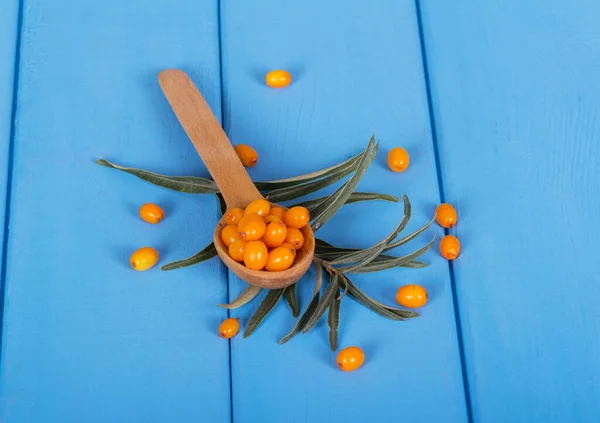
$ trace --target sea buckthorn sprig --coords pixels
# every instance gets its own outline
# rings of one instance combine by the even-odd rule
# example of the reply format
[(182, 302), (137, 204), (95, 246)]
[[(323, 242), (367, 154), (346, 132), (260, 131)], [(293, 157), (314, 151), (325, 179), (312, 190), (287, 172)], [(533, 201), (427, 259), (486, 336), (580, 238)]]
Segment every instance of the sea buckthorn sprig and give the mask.
[[(219, 200), (226, 222), (231, 229), (223, 232), (224, 242), (229, 243), (231, 256), (244, 261), (244, 243), (258, 242), (266, 248), (268, 244), (281, 248), (300, 249), (304, 241), (294, 229), (303, 225), (309, 220), (311, 227), (315, 232), (337, 213), (342, 206), (356, 202), (378, 200), (398, 202), (399, 198), (386, 194), (363, 192), (354, 192), (360, 180), (373, 161), (377, 152), (378, 145), (373, 136), (363, 152), (335, 166), (305, 175), (273, 181), (255, 182), (256, 186), (270, 203), (279, 203), (300, 198), (324, 188), (349, 176), (347, 180), (331, 195), (295, 204), (306, 209), (308, 213), (285, 217), (285, 210), (272, 213), (260, 204), (253, 204), (248, 212), (240, 209), (226, 210), (224, 201), (215, 183), (210, 179), (192, 176), (166, 176), (139, 169), (125, 167), (103, 160), (98, 160), (97, 164), (125, 172), (158, 186), (177, 191), (195, 194), (215, 194)], [(416, 231), (399, 239), (399, 235), (406, 227), (411, 215), (411, 206), (407, 197), (403, 195), (404, 207), (404, 216), (396, 227), (381, 241), (367, 249), (338, 248), (316, 237), (314, 260), (316, 271), (315, 289), (309, 303), (301, 315), (295, 284), (285, 288), (269, 290), (251, 317), (245, 329), (244, 337), (251, 335), (280, 300), (284, 298), (297, 321), (292, 331), (280, 340), (281, 345), (300, 333), (305, 334), (327, 313), (330, 347), (335, 351), (338, 343), (339, 312), (341, 300), (347, 295), (378, 314), (393, 320), (406, 320), (419, 316), (416, 312), (384, 305), (368, 296), (351, 281), (349, 275), (357, 273), (369, 273), (398, 267), (407, 268), (422, 268), (429, 265), (416, 259), (432, 247), (434, 239), (411, 253), (398, 257), (386, 253), (396, 247), (406, 244), (421, 234), (434, 222), (435, 218)], [(191, 257), (164, 265), (161, 270), (172, 270), (197, 264), (217, 256), (215, 245), (211, 243)], [(235, 309), (249, 303), (261, 293), (263, 289), (249, 284), (237, 299), (228, 304), (219, 304), (224, 308)], [(285, 239), (277, 228), (276, 222), (283, 222), (287, 229)], [(240, 230), (233, 230), (244, 227), (244, 237), (240, 236)], [(256, 261), (256, 267), (268, 264)], [(245, 226), (247, 220), (253, 221)]]

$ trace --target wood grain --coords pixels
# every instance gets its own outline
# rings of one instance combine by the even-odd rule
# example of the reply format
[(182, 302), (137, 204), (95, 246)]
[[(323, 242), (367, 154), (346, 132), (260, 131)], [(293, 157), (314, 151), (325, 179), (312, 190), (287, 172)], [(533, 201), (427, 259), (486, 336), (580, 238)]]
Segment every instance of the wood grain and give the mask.
[(455, 232), (463, 244), (463, 253), (454, 265), (475, 422), (600, 422), (600, 368), (597, 363), (600, 349), (600, 295), (598, 250), (600, 191), (598, 167), (600, 163), (600, 83), (597, 70), (600, 65), (600, 4), (592, 1), (565, 2), (556, 0), (541, 2), (491, 0), (487, 2), (422, 0), (425, 37), (446, 198), (457, 207), (460, 222)]
[[(196, 79), (212, 108), (220, 109), (217, 1), (124, 2), (113, 0), (100, 3), (64, 0), (24, 0), (24, 14), (8, 259), (0, 399), (0, 419), (4, 422), (230, 422), (228, 345), (215, 332), (228, 313), (215, 305), (226, 301), (226, 272), (218, 260), (171, 272), (161, 272), (158, 266), (146, 272), (135, 272), (128, 266), (129, 254), (147, 244), (160, 251), (159, 265), (194, 254), (210, 242), (219, 214), (215, 196), (197, 196), (168, 191), (96, 165), (93, 160), (104, 158), (166, 174), (207, 176), (205, 170), (163, 96), (155, 76), (164, 68), (181, 67)], [(138, 217), (138, 208), (147, 201), (161, 205), (167, 217), (158, 225), (148, 225)]]
[[(373, 132), (381, 141), (379, 154), (359, 186), (359, 190), (409, 195), (415, 213), (406, 231), (413, 230), (430, 220), (439, 201), (415, 11), (412, 2), (319, 2), (315, 0), (284, 4), (270, 0), (247, 3), (224, 1), (222, 5), (224, 124), (232, 142), (252, 145), (259, 153), (259, 163), (248, 171), (254, 180), (283, 178), (320, 169), (339, 162), (363, 150)], [(418, 319), (408, 322), (391, 322), (359, 305), (349, 297), (342, 299), (339, 334), (340, 347), (359, 344), (366, 353), (366, 365), (354, 374), (340, 373), (329, 347), (326, 318), (311, 331), (282, 346), (277, 343), (296, 323), (283, 301), (248, 339), (232, 338), (233, 417), (236, 422), (346, 422), (385, 421), (396, 418), (416, 422), (466, 422), (466, 413), (447, 262), (432, 252), (424, 258), (433, 265), (423, 270), (394, 270), (353, 278), (370, 296), (393, 306), (396, 290), (405, 283), (420, 283), (428, 288), (431, 300)], [(360, 203), (346, 206), (316, 234), (340, 246), (367, 247), (381, 240), (402, 220), (402, 204)], [(394, 146), (404, 146), (411, 155), (411, 167), (403, 174), (392, 173), (384, 163), (388, 150)], [(273, 90), (264, 85), (265, 73), (273, 69), (286, 69), (293, 75), (290, 87)], [(297, 285), (302, 309), (306, 308), (315, 283), (315, 274), (312, 269)], [(258, 298), (250, 304), (232, 312), (244, 326), (262, 298)], [(230, 300), (238, 296), (246, 285), (230, 274)], [(415, 249), (429, 241), (436, 229), (432, 228), (412, 245)]]

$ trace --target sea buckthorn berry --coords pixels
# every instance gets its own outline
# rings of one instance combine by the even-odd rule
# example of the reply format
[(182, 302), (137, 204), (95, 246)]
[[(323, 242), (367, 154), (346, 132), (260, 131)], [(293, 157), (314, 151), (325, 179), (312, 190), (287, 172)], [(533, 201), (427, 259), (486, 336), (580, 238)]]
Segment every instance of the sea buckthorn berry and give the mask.
[(154, 248), (148, 247), (144, 247), (137, 250), (131, 255), (130, 260), (130, 264), (132, 268), (138, 271), (143, 271), (147, 270), (151, 268), (157, 263), (159, 256), (158, 252)]
[(283, 243), (286, 238), (288, 230), (284, 223), (280, 221), (281, 222), (273, 222), (268, 224), (265, 232), (262, 239), (266, 246), (270, 248), (278, 247)]
[(219, 335), (223, 338), (228, 339), (234, 337), (239, 331), (240, 326), (238, 318), (229, 318), (224, 320), (219, 327)]
[(279, 207), (275, 206), (277, 207), (272, 207), (269, 212), (269, 215), (275, 216), (282, 220), (286, 212), (286, 209)]
[(266, 270), (271, 272), (278, 271), (282, 271), (287, 269), (293, 264), (295, 257), (295, 250), (286, 246), (281, 246), (269, 251), (267, 261), (265, 266)]
[(258, 155), (256, 151), (251, 147), (244, 144), (240, 144), (236, 146), (235, 145), (234, 149), (243, 165), (248, 168), (253, 166), (257, 163), (258, 159)]
[(423, 306), (427, 303), (428, 299), (427, 292), (425, 288), (419, 285), (415, 284), (409, 284), (399, 288), (396, 295), (396, 301), (401, 305), (408, 308), (418, 308)]
[(460, 253), (460, 243), (458, 239), (454, 236), (450, 235), (446, 235), (441, 239), (440, 244), (440, 252), (442, 256), (448, 260), (452, 260), (458, 257)]
[(244, 215), (244, 211), (240, 208), (235, 208), (228, 210), (225, 214), (225, 223), (228, 225), (237, 225), (243, 216)]
[(242, 262), (243, 260), (243, 254), (245, 247), (246, 242), (240, 239), (238, 239), (233, 242), (229, 247), (229, 254), (232, 259), (238, 262)]
[[(286, 242), (285, 242), (280, 245), (280, 247), (290, 248), (288, 249), (292, 250), (292, 252), (295, 256), (297, 251), (293, 245)], [(289, 228), (288, 229), (289, 231)]]
[(304, 207), (300, 206), (295, 206), (286, 211), (283, 220), (285, 224), (289, 227), (293, 228), (300, 229), (307, 225), (310, 219), (308, 210)]
[(282, 88), (288, 86), (291, 82), (292, 78), (290, 72), (283, 70), (272, 70), (266, 74), (265, 80), (267, 85), (272, 88)]
[(336, 359), (336, 363), (339, 368), (343, 371), (348, 372), (353, 371), (359, 368), (363, 365), (365, 357), (363, 352), (360, 348), (355, 346), (351, 346), (341, 350), (338, 354)]
[(399, 147), (395, 147), (388, 152), (387, 162), (390, 169), (395, 172), (403, 172), (408, 168), (410, 160), (407, 151), (404, 149)]
[(244, 250), (243, 256), (243, 260), (246, 267), (253, 270), (262, 270), (265, 266), (268, 256), (268, 250), (265, 244), (261, 241), (251, 241), (246, 243)]
[(266, 215), (268, 216), (263, 216), (263, 219), (268, 226), (269, 223), (276, 222), (282, 222), (282, 219), (276, 216), (272, 215)]
[(159, 206), (155, 204), (148, 203), (141, 206), (139, 212), (140, 217), (145, 221), (151, 224), (156, 224), (160, 222), (164, 217), (164, 211)]
[(455, 209), (452, 205), (445, 203), (439, 205), (436, 209), (436, 219), (439, 225), (445, 228), (450, 228), (456, 225), (457, 221), (457, 213)]
[(298, 229), (291, 227), (287, 229), (287, 235), (284, 241), (285, 243), (289, 243), (291, 245), (297, 250), (301, 249), (304, 244), (304, 237), (301, 231)]
[(237, 229), (241, 238), (246, 241), (252, 241), (259, 240), (264, 234), (266, 229), (266, 225), (264, 221), (261, 216), (255, 213), (250, 213), (252, 214), (245, 215), (240, 221), (237, 226)]
[(244, 216), (249, 215), (247, 214), (255, 213), (261, 216), (268, 216), (270, 209), (270, 205), (268, 201), (264, 199), (259, 199), (253, 201), (248, 205), (244, 211)]
[(238, 229), (236, 225), (226, 225), (221, 232), (221, 238), (224, 244), (228, 247), (230, 247), (234, 241), (242, 239), (239, 233)]

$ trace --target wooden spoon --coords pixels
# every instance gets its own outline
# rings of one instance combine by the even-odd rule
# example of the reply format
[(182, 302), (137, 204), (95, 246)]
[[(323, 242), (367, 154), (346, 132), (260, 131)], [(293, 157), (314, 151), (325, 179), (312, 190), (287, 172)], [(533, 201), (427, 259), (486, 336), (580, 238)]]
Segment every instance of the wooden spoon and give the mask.
[[(246, 172), (231, 143), (206, 101), (187, 75), (180, 70), (172, 69), (160, 72), (158, 79), (164, 94), (223, 196), (228, 209), (239, 207), (243, 209), (252, 201), (263, 198)], [(251, 270), (230, 258), (228, 249), (223, 242), (220, 235), (222, 229), (225, 225), (223, 217), (217, 225), (214, 234), (214, 243), (219, 256), (226, 266), (242, 279), (250, 284), (269, 289), (281, 288), (295, 283), (306, 273), (313, 259), (315, 243), (313, 232), (308, 224), (301, 230), (305, 241), (303, 247), (298, 251), (293, 265), (285, 271), (273, 272)]]

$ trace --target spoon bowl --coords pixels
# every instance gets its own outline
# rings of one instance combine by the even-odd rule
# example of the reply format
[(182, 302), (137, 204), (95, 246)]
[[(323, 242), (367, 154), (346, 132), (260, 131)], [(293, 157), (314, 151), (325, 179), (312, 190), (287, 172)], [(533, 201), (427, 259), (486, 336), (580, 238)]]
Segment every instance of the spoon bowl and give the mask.
[[(251, 201), (263, 198), (250, 178), (238, 157), (230, 141), (207, 103), (188, 76), (180, 70), (172, 69), (160, 72), (158, 80), (168, 101), (195, 148), (221, 192), (228, 209), (235, 208), (245, 208)], [(221, 238), (221, 231), (225, 224), (223, 217), (216, 226), (214, 234), (214, 244), (220, 258), (229, 269), (241, 279), (253, 285), (270, 289), (282, 288), (297, 282), (307, 271), (313, 259), (315, 244), (314, 234), (309, 225), (301, 229), (304, 239), (304, 245), (296, 254), (295, 260), (291, 267), (283, 271), (273, 272), (252, 270), (233, 260), (229, 255), (228, 250)]]

